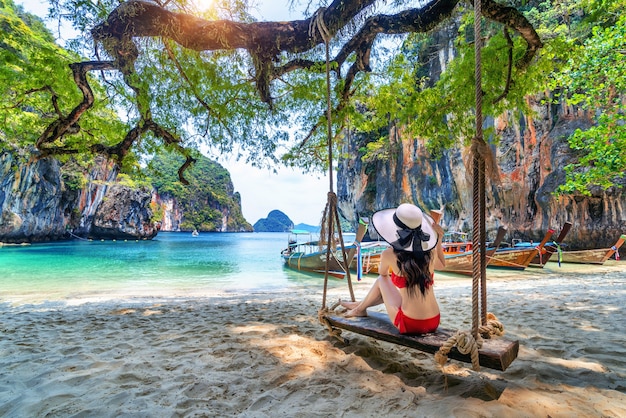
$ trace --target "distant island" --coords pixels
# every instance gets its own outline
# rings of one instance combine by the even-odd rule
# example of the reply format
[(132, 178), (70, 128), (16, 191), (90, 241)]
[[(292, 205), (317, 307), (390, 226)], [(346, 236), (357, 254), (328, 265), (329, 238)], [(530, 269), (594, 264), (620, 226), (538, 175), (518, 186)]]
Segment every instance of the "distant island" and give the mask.
[(301, 223), (297, 225), (295, 225), (288, 216), (279, 210), (272, 210), (266, 218), (260, 219), (253, 225), (254, 232), (289, 232), (294, 229), (305, 230), (311, 232), (320, 232), (320, 226), (314, 226)]

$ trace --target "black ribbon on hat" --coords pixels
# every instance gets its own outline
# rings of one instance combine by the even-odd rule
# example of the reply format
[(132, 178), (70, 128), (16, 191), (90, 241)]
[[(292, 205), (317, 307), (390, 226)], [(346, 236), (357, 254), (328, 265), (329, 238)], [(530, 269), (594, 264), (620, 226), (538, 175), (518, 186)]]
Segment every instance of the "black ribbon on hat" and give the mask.
[[(424, 252), (421, 243), (426, 242), (430, 240), (430, 235), (422, 230), (421, 225), (413, 229), (404, 224), (394, 213), (393, 218), (395, 224), (401, 228), (397, 233), (399, 238), (396, 242), (392, 243), (393, 247), (400, 250), (404, 250), (412, 240), (412, 252)], [(398, 246), (394, 245), (398, 243)]]

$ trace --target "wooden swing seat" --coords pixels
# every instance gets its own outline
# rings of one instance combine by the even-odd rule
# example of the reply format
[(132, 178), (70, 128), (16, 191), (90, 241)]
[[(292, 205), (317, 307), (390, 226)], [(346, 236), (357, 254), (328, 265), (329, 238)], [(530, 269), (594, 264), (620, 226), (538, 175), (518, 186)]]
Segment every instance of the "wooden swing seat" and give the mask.
[[(338, 315), (324, 315), (325, 319), (334, 327), (342, 329), (384, 341), (405, 346), (433, 354), (437, 352), (456, 331), (439, 328), (433, 333), (418, 335), (402, 335), (392, 323), (386, 313), (376, 312), (368, 312), (368, 316), (348, 318)], [(500, 338), (483, 340), (483, 345), (479, 352), (479, 362), (482, 367), (503, 371), (516, 359), (519, 349), (519, 341), (510, 341)], [(449, 358), (465, 362), (471, 363), (470, 354), (465, 355), (459, 352), (455, 346), (448, 353)]]

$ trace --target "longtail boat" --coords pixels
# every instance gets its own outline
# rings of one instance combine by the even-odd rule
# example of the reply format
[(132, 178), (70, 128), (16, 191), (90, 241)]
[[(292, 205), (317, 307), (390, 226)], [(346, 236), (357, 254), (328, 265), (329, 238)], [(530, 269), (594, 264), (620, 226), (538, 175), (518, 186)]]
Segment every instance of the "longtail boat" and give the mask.
[(619, 249), (623, 244), (626, 239), (626, 235), (622, 234), (617, 241), (612, 247), (608, 248), (594, 249), (584, 250), (562, 251), (561, 256), (561, 261), (569, 263), (590, 264), (602, 265), (611, 257), (615, 254), (617, 259), (619, 259)]
[(360, 248), (355, 256), (357, 259), (357, 264), (353, 263), (351, 266), (355, 272), (360, 264), (361, 270), (363, 274), (378, 274), (381, 255), (383, 251), (390, 247), (385, 241), (370, 241), (368, 242), (364, 242), (360, 244)]
[(450, 231), (444, 233), (442, 244), (444, 254), (449, 255), (460, 254), (472, 250), (473, 243), (469, 238), (469, 234), (461, 232), (454, 231)]
[[(327, 247), (319, 245), (319, 241), (312, 239), (312, 235), (309, 231), (297, 230), (292, 230), (288, 236), (288, 247), (280, 252), (286, 266), (293, 269), (317, 273), (325, 274), (327, 268), (326, 264), (327, 258)], [(367, 229), (367, 223), (360, 223), (354, 243), (344, 246), (346, 251), (346, 260), (350, 260), (348, 267), (344, 264), (342, 252), (340, 247), (330, 252), (328, 259), (328, 274), (333, 277), (342, 278), (345, 276), (347, 270), (353, 262), (357, 249), (358, 245), (362, 239)]]
[(569, 222), (565, 222), (557, 238), (553, 241), (547, 243), (544, 246), (532, 260), (529, 265), (529, 267), (534, 267), (543, 268), (544, 266), (550, 259), (555, 252), (561, 252), (560, 246), (573, 224)]
[[(437, 269), (435, 271), (447, 272), (471, 276), (473, 275), (473, 258), (474, 252), (473, 249), (462, 252), (455, 252), (451, 250), (446, 253), (444, 251), (445, 257), (445, 267)], [(485, 252), (488, 265), (506, 233), (506, 228), (501, 226), (498, 230), (496, 237), (494, 241)], [(478, 250), (475, 254), (479, 254)]]
[(518, 270), (523, 270), (530, 264), (533, 259), (542, 249), (547, 242), (555, 232), (553, 229), (549, 229), (540, 243), (535, 247), (528, 248), (514, 247), (498, 248), (491, 257), (487, 267), (492, 268), (511, 269)]

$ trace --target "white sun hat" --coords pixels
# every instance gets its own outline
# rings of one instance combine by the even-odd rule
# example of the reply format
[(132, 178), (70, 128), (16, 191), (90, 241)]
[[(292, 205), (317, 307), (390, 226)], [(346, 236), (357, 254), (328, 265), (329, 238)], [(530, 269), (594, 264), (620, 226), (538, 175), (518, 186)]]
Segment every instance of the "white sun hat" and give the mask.
[(432, 227), (433, 220), (427, 215), (423, 213), (421, 209), (412, 204), (405, 203), (400, 205), (396, 208), (387, 209), (379, 211), (373, 214), (372, 219), (372, 224), (379, 235), (395, 249), (414, 252), (421, 251), (428, 251), (434, 248), (438, 241), (438, 234)]

